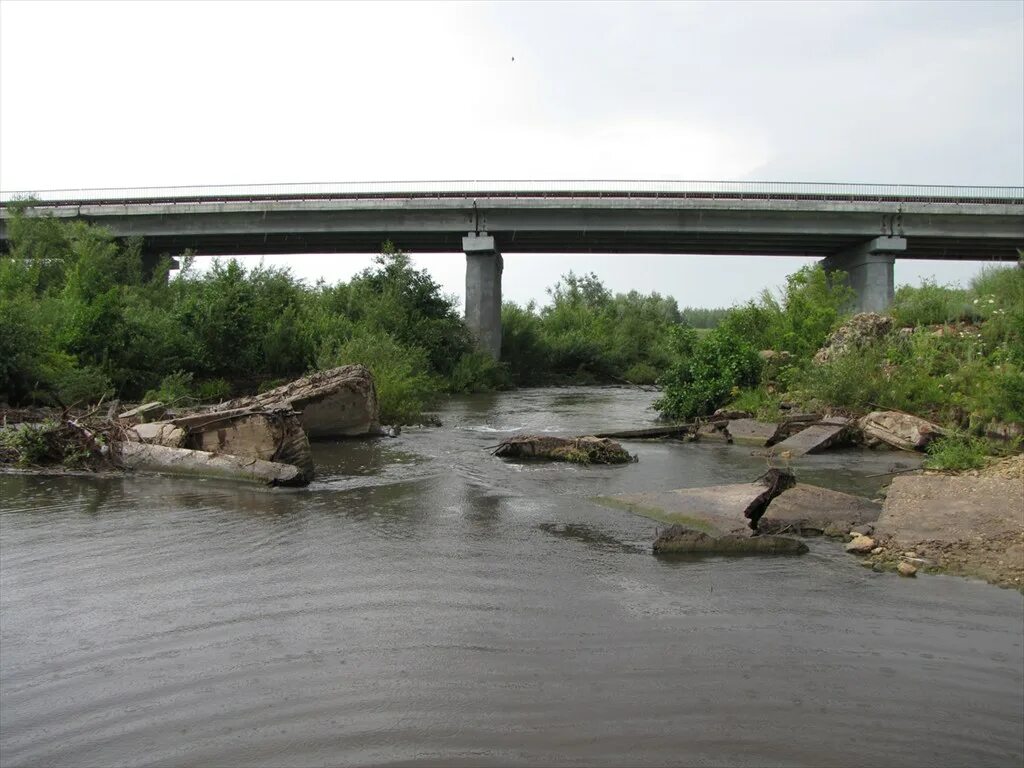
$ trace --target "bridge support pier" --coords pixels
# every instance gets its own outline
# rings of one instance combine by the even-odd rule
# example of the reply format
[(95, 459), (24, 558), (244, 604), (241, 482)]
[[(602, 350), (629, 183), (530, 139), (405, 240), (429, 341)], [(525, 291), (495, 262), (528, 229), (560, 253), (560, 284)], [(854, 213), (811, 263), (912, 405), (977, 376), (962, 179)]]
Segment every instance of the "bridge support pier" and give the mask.
[(495, 360), (500, 359), (502, 338), (501, 317), (501, 280), (504, 261), (495, 246), (494, 238), (485, 232), (470, 232), (463, 240), (463, 249), (467, 260), (466, 283), (466, 299), (465, 316), (467, 324), (474, 335), (479, 349), (487, 353)]
[(856, 293), (852, 307), (855, 312), (882, 312), (890, 306), (894, 297), (894, 263), (896, 256), (906, 250), (907, 242), (904, 237), (884, 236), (875, 238), (860, 245), (824, 259), (822, 265), (826, 271), (841, 270), (847, 274), (847, 283)]

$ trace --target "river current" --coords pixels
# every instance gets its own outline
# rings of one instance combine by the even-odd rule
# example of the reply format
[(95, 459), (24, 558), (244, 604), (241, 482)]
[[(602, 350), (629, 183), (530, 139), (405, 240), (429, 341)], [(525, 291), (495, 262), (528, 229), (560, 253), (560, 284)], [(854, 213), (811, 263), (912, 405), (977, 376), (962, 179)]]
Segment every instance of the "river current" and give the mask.
[[(398, 438), (314, 445), (319, 478), (308, 489), (266, 491), (218, 482), (147, 477), (95, 478), (0, 475), (0, 765), (13, 766), (635, 765), (820, 766), (1020, 765), (1024, 755), (1024, 606), (1020, 593), (952, 577), (897, 578), (863, 569), (835, 543), (813, 539), (805, 557), (666, 561), (649, 554), (658, 523), (591, 502), (593, 495), (753, 480), (766, 466), (748, 447), (660, 442), (626, 443), (640, 463), (615, 467), (507, 463), (487, 450), (513, 430), (575, 434), (652, 424), (652, 393), (623, 388), (533, 390), (454, 398), (439, 412), (443, 427), (407, 430)], [(840, 451), (795, 462), (799, 479), (867, 495), (876, 493), (893, 456)]]

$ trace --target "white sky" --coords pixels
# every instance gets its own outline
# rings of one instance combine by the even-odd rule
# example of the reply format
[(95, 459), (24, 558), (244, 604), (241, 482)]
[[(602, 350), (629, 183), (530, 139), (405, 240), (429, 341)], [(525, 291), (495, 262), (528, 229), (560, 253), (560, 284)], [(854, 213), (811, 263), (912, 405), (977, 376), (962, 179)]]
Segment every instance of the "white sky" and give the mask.
[[(587, 3), (71, 2), (0, 0), (0, 188), (8, 191), (84, 187), (423, 179), (713, 179), (1024, 185), (1024, 2)], [(511, 255), (505, 256), (504, 297), (519, 301), (537, 298), (566, 271), (595, 271), (612, 290), (661, 291), (685, 305), (714, 306), (745, 300), (810, 260), (667, 256)], [(269, 257), (307, 279), (345, 279), (370, 262), (368, 256)], [(961, 281), (978, 271), (978, 263), (896, 261), (897, 282)], [(456, 254), (417, 258), (451, 294), (464, 291), (464, 256)]]

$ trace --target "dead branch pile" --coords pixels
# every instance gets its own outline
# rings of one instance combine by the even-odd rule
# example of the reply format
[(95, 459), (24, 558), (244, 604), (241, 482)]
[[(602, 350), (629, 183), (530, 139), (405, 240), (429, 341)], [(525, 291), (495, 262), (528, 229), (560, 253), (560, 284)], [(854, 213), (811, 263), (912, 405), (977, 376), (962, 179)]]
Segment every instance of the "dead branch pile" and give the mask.
[(84, 469), (96, 471), (115, 469), (115, 464), (109, 448), (111, 442), (120, 439), (122, 428), (113, 422), (89, 417), (72, 418), (65, 412), (61, 418), (35, 423), (26, 423), (0, 429), (0, 464), (27, 467), (62, 466), (69, 469)]

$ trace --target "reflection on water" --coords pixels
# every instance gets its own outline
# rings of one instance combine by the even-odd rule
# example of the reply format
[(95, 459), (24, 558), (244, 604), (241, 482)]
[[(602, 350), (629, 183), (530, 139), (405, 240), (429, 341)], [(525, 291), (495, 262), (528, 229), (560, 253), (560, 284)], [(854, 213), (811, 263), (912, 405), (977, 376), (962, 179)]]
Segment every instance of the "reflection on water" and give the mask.
[[(1019, 765), (1022, 757), (1022, 596), (953, 578), (897, 579), (863, 570), (827, 541), (813, 541), (806, 557), (671, 562), (647, 555), (657, 523), (589, 503), (594, 495), (750, 480), (764, 471), (765, 460), (738, 446), (630, 442), (641, 462), (614, 468), (501, 462), (486, 449), (511, 430), (574, 434), (649, 425), (653, 393), (607, 387), (599, 390), (538, 390), (454, 398), (440, 412), (443, 428), (407, 430), (399, 438), (315, 445), (319, 479), (306, 490), (271, 491), (215, 482), (156, 478), (96, 479), (0, 476), (0, 764), (5, 766), (450, 764), (965, 765)], [(893, 457), (843, 451), (794, 461), (798, 477), (874, 495)]]

